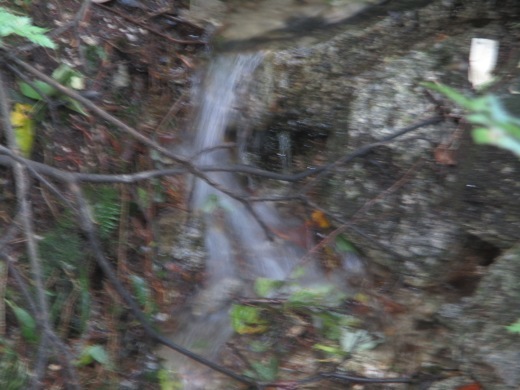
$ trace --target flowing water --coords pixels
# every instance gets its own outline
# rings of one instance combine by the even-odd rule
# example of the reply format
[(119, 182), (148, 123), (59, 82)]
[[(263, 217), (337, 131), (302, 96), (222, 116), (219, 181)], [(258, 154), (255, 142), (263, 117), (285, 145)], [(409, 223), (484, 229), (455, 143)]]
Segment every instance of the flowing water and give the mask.
[[(211, 286), (225, 278), (233, 278), (244, 274), (244, 269), (239, 269), (237, 255), (252, 275), (283, 279), (294, 264), (293, 260), (268, 240), (264, 231), (252, 214), (248, 211), (242, 203), (226, 195), (202, 180), (196, 180), (192, 197), (192, 209), (205, 211), (206, 237), (208, 282)], [(198, 164), (205, 165), (221, 165), (230, 159), (229, 149), (216, 148), (223, 143), (226, 130), (241, 109), (240, 100), (247, 91), (247, 85), (262, 59), (262, 53), (249, 53), (247, 54), (230, 54), (218, 57), (210, 66), (203, 87), (199, 115), (195, 124), (196, 136), (194, 143), (195, 152), (199, 153)], [(233, 173), (212, 173), (209, 178), (220, 186), (238, 195), (245, 195)], [(278, 224), (278, 218), (274, 210), (264, 205), (256, 206), (257, 213), (270, 225)]]
[[(179, 316), (180, 329), (173, 337), (174, 341), (207, 357), (218, 359), (218, 352), (232, 334), (228, 312), (232, 298), (238, 295), (246, 296), (251, 294), (251, 286), (256, 277), (265, 277), (278, 280), (286, 279), (305, 254), (305, 249), (278, 238), (271, 242), (259, 222), (242, 203), (222, 192), (219, 188), (240, 195), (246, 194), (235, 175), (228, 172), (215, 172), (208, 175), (210, 181), (217, 184), (217, 188), (200, 179), (194, 179), (191, 198), (192, 211), (202, 216), (205, 225), (206, 267), (206, 279), (203, 287), (186, 306), (186, 312)], [(192, 149), (196, 164), (201, 166), (222, 165), (231, 160), (230, 149), (222, 147), (226, 131), (239, 114), (248, 88), (255, 71), (262, 61), (263, 53), (221, 55), (213, 60), (199, 89), (195, 94), (200, 102), (194, 126), (195, 137)], [(185, 389), (192, 390), (218, 387), (207, 383), (208, 373), (202, 373), (200, 367), (170, 351), (163, 350), (160, 355), (167, 360), (166, 366), (177, 372), (183, 380)], [(257, 215), (274, 231), (283, 232), (293, 228), (284, 218), (280, 217), (273, 206), (265, 203), (259, 203), (254, 206)], [(306, 283), (324, 280), (320, 271), (307, 262)]]

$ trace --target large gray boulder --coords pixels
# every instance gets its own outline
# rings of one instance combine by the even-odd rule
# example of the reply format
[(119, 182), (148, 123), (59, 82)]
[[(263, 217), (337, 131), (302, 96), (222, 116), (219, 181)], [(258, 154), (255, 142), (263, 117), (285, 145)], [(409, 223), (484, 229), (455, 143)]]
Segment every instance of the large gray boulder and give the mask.
[[(509, 248), (518, 239), (520, 228), (520, 187), (518, 159), (502, 150), (474, 145), (470, 138), (468, 127), (455, 116), (462, 113), (451, 104), (429, 93), (420, 83), (433, 79), (471, 94), (467, 73), (469, 45), (473, 37), (498, 39), (501, 44), (501, 53), (512, 53), (513, 43), (520, 35), (520, 29), (513, 16), (520, 11), (517, 1), (504, 1), (498, 8), (494, 2), (478, 1), (435, 1), (426, 6), (375, 18), (356, 20), (334, 39), (314, 46), (275, 53), (267, 59), (265, 80), (270, 81), (272, 92), (268, 125), (262, 124), (264, 162), (271, 160), (271, 167), (278, 165), (277, 151), (274, 146), (282, 133), (291, 137), (294, 146), (292, 169), (311, 167), (318, 161), (338, 159), (367, 144), (380, 140), (398, 130), (439, 114), (443, 104), (454, 109), (435, 125), (425, 126), (394, 141), (377, 147), (367, 154), (318, 179), (307, 194), (345, 222), (369, 201), (377, 199), (356, 216), (354, 228), (349, 231), (351, 239), (370, 260), (403, 276), (405, 283), (423, 287), (452, 282), (469, 261), (474, 267), (487, 266), (504, 249)], [(501, 54), (500, 70), (508, 72), (508, 77), (518, 72), (513, 59)], [(498, 83), (494, 92), (510, 99), (509, 82)]]

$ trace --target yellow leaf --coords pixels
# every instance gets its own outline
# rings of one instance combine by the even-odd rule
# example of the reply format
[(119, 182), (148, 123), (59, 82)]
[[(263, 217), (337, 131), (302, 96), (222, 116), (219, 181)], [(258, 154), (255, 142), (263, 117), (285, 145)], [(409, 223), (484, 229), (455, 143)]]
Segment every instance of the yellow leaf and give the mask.
[(29, 158), (31, 154), (34, 142), (35, 134), (35, 124), (30, 115), (33, 108), (33, 105), (16, 103), (10, 117), (11, 123), (14, 129), (16, 143), (21, 152), (24, 157)]
[(314, 223), (314, 224), (320, 228), (325, 229), (331, 227), (330, 223), (324, 213), (318, 210), (315, 210), (311, 215), (311, 219)]
[(238, 332), (236, 333), (243, 334), (249, 334), (249, 335), (265, 333), (269, 328), (267, 325), (252, 325), (250, 326), (245, 326), (236, 331)]

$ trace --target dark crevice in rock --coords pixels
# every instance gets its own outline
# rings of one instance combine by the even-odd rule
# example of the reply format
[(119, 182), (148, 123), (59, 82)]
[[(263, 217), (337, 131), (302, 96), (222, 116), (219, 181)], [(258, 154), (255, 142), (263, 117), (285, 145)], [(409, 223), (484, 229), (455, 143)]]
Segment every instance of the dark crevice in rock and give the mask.
[(500, 249), (491, 243), (487, 242), (476, 236), (468, 233), (462, 241), (464, 243), (459, 255), (460, 266), (451, 272), (446, 282), (450, 289), (454, 290), (455, 293), (461, 297), (472, 295), (476, 289), (482, 277), (485, 273), (485, 268), (492, 264), (501, 253)]

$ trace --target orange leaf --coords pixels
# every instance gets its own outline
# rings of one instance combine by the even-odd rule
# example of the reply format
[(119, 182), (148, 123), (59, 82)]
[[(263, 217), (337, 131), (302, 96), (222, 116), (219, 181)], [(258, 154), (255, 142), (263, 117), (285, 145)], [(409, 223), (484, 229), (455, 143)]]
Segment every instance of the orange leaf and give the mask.
[(324, 229), (331, 227), (330, 223), (324, 213), (318, 210), (315, 210), (311, 215), (311, 219), (317, 227)]

